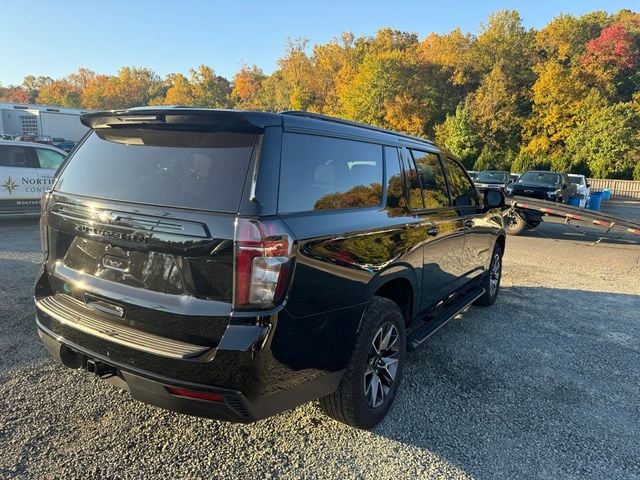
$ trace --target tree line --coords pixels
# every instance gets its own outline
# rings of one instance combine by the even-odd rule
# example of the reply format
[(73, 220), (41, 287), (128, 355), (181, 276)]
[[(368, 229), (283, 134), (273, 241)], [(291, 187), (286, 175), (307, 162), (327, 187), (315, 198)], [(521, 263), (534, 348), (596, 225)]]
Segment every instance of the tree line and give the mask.
[(114, 109), (146, 105), (194, 105), (203, 107), (253, 109), (269, 111), (302, 110), (324, 113), (434, 139), (458, 156), (469, 169), (503, 169), (519, 172), (534, 168), (576, 172), (599, 178), (640, 178), (640, 14), (625, 9), (612, 15), (597, 11), (582, 16), (560, 15), (538, 30), (525, 28), (517, 11), (502, 11), (491, 15), (475, 36), (457, 29), (447, 34), (432, 33), (421, 40), (417, 34), (384, 28), (372, 37), (357, 37), (348, 32), (328, 43), (309, 46), (305, 39), (289, 40), (276, 70), (268, 76), (258, 66), (244, 66), (229, 80), (216, 74), (211, 66), (201, 65), (187, 74), (174, 73), (162, 78), (149, 68), (122, 67), (116, 75), (103, 75), (84, 68), (61, 79), (27, 76), (20, 86), (0, 87), (0, 100), (96, 109)]

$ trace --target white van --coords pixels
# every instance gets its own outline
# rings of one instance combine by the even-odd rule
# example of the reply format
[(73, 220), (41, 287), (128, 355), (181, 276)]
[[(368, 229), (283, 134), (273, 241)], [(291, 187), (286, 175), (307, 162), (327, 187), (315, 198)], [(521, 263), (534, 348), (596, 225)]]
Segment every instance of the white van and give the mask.
[(53, 183), (55, 172), (64, 160), (66, 156), (66, 152), (55, 147), (43, 144), (0, 140), (0, 215), (18, 215), (40, 213), (40, 200), (44, 192), (50, 189)]

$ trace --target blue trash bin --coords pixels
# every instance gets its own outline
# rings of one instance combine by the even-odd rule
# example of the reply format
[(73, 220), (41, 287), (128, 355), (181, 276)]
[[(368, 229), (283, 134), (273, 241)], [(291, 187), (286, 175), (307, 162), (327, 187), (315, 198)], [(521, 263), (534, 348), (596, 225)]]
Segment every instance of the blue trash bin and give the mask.
[(588, 203), (588, 208), (591, 210), (599, 211), (601, 207), (602, 196), (603, 196), (602, 192), (592, 192)]
[(602, 190), (602, 200), (610, 200), (611, 198), (612, 193), (612, 189), (607, 188)]
[(568, 203), (569, 205), (579, 207), (580, 205), (580, 199), (577, 197), (571, 197), (570, 199), (569, 197)]

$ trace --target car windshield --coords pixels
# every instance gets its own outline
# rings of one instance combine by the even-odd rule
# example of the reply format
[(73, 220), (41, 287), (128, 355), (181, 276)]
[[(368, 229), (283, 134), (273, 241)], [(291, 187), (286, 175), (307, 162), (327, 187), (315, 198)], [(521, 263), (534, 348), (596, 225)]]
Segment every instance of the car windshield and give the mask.
[(570, 182), (573, 184), (580, 185), (584, 185), (584, 177), (579, 175), (569, 175)]
[(547, 172), (525, 172), (520, 178), (518, 182), (521, 183), (531, 183), (551, 185), (555, 185), (559, 183), (559, 174)]
[(482, 171), (477, 176), (476, 180), (481, 181), (488, 181), (506, 183), (508, 175), (508, 173), (501, 171)]

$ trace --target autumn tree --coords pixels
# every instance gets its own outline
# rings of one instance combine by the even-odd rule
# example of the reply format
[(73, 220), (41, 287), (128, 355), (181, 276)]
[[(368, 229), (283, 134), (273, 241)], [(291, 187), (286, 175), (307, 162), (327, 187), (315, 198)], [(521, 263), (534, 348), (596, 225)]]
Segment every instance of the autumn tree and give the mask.
[(168, 81), (171, 85), (168, 89), (163, 103), (167, 105), (195, 105), (195, 100), (190, 83), (187, 77), (179, 73), (168, 76)]
[(236, 108), (247, 109), (263, 109), (262, 96), (263, 82), (267, 77), (261, 69), (255, 65), (251, 67), (243, 66), (235, 75), (232, 82), (233, 87), (229, 98)]
[(607, 15), (603, 12), (594, 12), (577, 18), (571, 15), (561, 15), (555, 18), (535, 34), (535, 45), (538, 61), (542, 63), (548, 60), (553, 60), (565, 66), (574, 65), (585, 50), (587, 42), (598, 36), (607, 22)]
[(301, 38), (296, 40), (288, 39), (286, 45), (286, 53), (284, 57), (278, 61), (280, 69), (280, 76), (278, 77), (282, 82), (278, 85), (273, 86), (282, 89), (284, 94), (288, 96), (290, 108), (294, 110), (305, 110), (314, 103), (313, 74), (313, 70), (311, 60), (307, 55), (305, 50), (309, 41)]
[(150, 69), (133, 67), (122, 67), (116, 76), (97, 75), (87, 79), (85, 87), (82, 92), (82, 107), (90, 109), (119, 109), (147, 105), (151, 103), (157, 94), (162, 93), (161, 81), (158, 75)]
[(603, 92), (613, 99), (625, 101), (630, 100), (631, 96), (640, 84), (637, 68), (640, 54), (640, 33), (634, 36), (622, 23), (615, 23), (603, 29), (600, 35), (587, 43), (585, 52), (581, 57), (580, 62), (585, 71), (590, 74), (601, 88)]
[(4, 102), (17, 103), (29, 103), (30, 100), (28, 92), (24, 90), (21, 86), (16, 86), (2, 87), (0, 84), (0, 101)]
[(40, 88), (36, 100), (37, 103), (48, 105), (71, 107), (80, 107), (82, 98), (82, 90), (65, 79), (54, 81)]
[(482, 150), (481, 154), (483, 161), (476, 165), (475, 169), (498, 168), (506, 168), (520, 145), (520, 137), (523, 119), (518, 107), (518, 95), (504, 71), (503, 64), (499, 63), (483, 78), (477, 90), (470, 95), (468, 106), (473, 123), (477, 126), (477, 132), (482, 144)]
[(54, 80), (50, 77), (46, 76), (40, 76), (36, 77), (32, 75), (27, 75), (29, 76), (24, 77), (22, 84), (22, 88), (26, 93), (28, 97), (27, 103), (35, 103), (37, 99), (40, 90), (47, 85), (51, 84)]
[[(577, 68), (564, 66), (556, 60), (551, 60), (537, 66), (536, 70), (538, 77), (532, 88), (533, 112), (526, 124), (526, 135), (527, 143), (524, 147), (524, 152), (536, 156), (547, 156), (552, 157), (562, 154), (566, 140), (576, 126), (578, 116), (591, 89), (581, 76)], [(597, 92), (593, 92), (594, 102), (598, 96)]]

